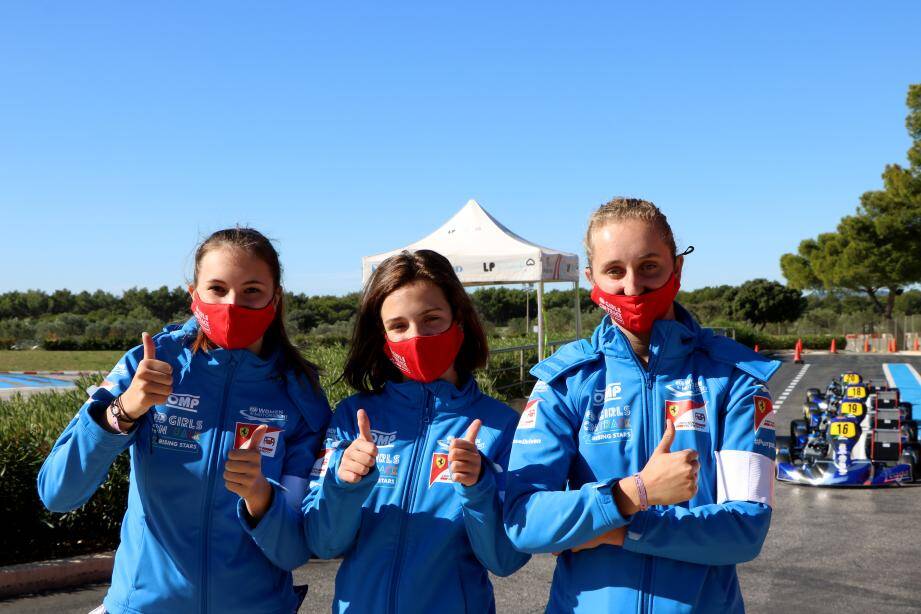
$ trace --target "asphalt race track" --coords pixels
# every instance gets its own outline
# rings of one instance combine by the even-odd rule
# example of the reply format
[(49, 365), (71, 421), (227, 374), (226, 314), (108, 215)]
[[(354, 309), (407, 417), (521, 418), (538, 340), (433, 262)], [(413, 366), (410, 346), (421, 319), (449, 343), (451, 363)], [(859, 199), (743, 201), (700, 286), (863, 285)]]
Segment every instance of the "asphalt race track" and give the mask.
[[(738, 567), (748, 612), (798, 614), (816, 612), (892, 614), (921, 611), (921, 484), (881, 489), (820, 489), (776, 482), (776, 503), (771, 530), (759, 559)], [(807, 369), (788, 358), (770, 384), (777, 406), (777, 433), (786, 434), (790, 420), (800, 415), (804, 391), (808, 387), (824, 388), (830, 378), (852, 368), (873, 381), (885, 382), (881, 363), (910, 362), (921, 372), (921, 357), (840, 354), (806, 356)], [(553, 556), (539, 556), (511, 578), (495, 579), (498, 612), (543, 612), (554, 565)], [(36, 612), (40, 613), (87, 612), (100, 603), (106, 587), (96, 586), (69, 592), (0, 601), (0, 612)], [(337, 561), (311, 563), (296, 571), (296, 583), (310, 583), (310, 593), (301, 612), (328, 613)], [(801, 372), (802, 376), (781, 403), (779, 398)]]

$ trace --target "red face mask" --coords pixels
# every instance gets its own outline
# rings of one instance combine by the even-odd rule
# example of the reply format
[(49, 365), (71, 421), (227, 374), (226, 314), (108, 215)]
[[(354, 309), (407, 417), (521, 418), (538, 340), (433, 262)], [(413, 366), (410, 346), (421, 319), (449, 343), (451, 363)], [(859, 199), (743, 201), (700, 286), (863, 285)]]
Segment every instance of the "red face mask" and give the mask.
[(275, 300), (270, 301), (265, 307), (255, 309), (229, 304), (205, 303), (199, 297), (197, 291), (193, 295), (192, 310), (202, 330), (209, 339), (224, 349), (241, 349), (250, 346), (262, 336), (274, 319), (276, 313)]
[(591, 295), (592, 300), (600, 307), (609, 314), (612, 320), (623, 328), (635, 334), (644, 334), (651, 330), (655, 321), (662, 318), (668, 311), (676, 296), (681, 285), (673, 273), (661, 288), (634, 296), (629, 296), (621, 294), (610, 294), (601, 290), (598, 284), (594, 286)]
[(454, 323), (445, 331), (436, 335), (418, 336), (396, 342), (386, 339), (384, 352), (396, 367), (410, 379), (425, 383), (433, 382), (451, 367), (462, 345), (464, 336), (459, 324)]

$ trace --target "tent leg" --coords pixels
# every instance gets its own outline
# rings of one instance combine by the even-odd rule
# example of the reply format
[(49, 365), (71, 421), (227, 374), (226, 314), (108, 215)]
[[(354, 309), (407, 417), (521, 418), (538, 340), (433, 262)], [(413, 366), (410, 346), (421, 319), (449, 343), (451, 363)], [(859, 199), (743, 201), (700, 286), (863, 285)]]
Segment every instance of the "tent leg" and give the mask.
[(582, 336), (580, 292), (579, 281), (574, 281), (575, 307), (575, 322), (576, 338), (581, 340)]
[(544, 286), (543, 281), (539, 281), (537, 287), (537, 309), (538, 331), (538, 360), (543, 360), (545, 357), (544, 334), (544, 318), (543, 295)]

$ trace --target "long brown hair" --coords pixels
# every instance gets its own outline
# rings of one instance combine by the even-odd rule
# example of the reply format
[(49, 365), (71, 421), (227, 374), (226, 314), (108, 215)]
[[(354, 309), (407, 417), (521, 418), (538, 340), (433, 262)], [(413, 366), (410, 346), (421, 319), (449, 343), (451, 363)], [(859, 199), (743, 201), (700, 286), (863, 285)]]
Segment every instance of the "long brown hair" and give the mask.
[[(217, 231), (212, 234), (200, 244), (196, 251), (193, 284), (197, 286), (199, 269), (202, 258), (209, 252), (219, 248), (228, 247), (241, 250), (260, 259), (267, 264), (272, 274), (274, 289), (279, 295), (275, 318), (269, 326), (263, 338), (265, 347), (278, 348), (280, 352), (279, 371), (283, 374), (290, 369), (298, 376), (305, 376), (314, 388), (319, 387), (318, 368), (314, 364), (306, 360), (290, 339), (285, 328), (285, 312), (284, 293), (281, 285), (282, 269), (278, 253), (269, 239), (257, 230), (246, 227), (236, 227)], [(192, 345), (193, 352), (210, 350), (214, 345), (200, 328), (198, 334)]]
[(375, 270), (364, 288), (342, 378), (356, 390), (366, 393), (379, 393), (387, 381), (400, 381), (403, 376), (384, 353), (386, 337), (380, 313), (382, 304), (388, 295), (406, 285), (420, 281), (431, 282), (441, 289), (453, 311), (454, 321), (463, 326), (464, 340), (454, 363), (460, 379), (467, 379), (475, 369), (485, 366), (488, 358), (488, 345), (484, 331), (472, 302), (449, 261), (443, 255), (431, 250), (418, 250), (414, 252), (405, 251), (384, 260)]

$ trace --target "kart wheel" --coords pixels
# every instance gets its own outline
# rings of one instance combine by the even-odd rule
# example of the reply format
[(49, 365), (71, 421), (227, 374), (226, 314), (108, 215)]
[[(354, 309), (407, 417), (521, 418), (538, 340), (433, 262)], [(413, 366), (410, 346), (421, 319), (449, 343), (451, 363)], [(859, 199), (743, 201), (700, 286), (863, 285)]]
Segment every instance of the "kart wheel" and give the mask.
[(791, 442), (790, 437), (784, 436), (776, 436), (776, 462), (781, 462), (792, 463)]
[(907, 464), (911, 467), (913, 481), (921, 480), (921, 447), (917, 444), (909, 444), (904, 447), (899, 462)]
[(796, 441), (798, 437), (804, 437), (808, 436), (809, 429), (808, 428), (808, 423), (804, 420), (798, 419), (796, 420), (792, 420), (790, 424), (790, 436), (793, 441)]

